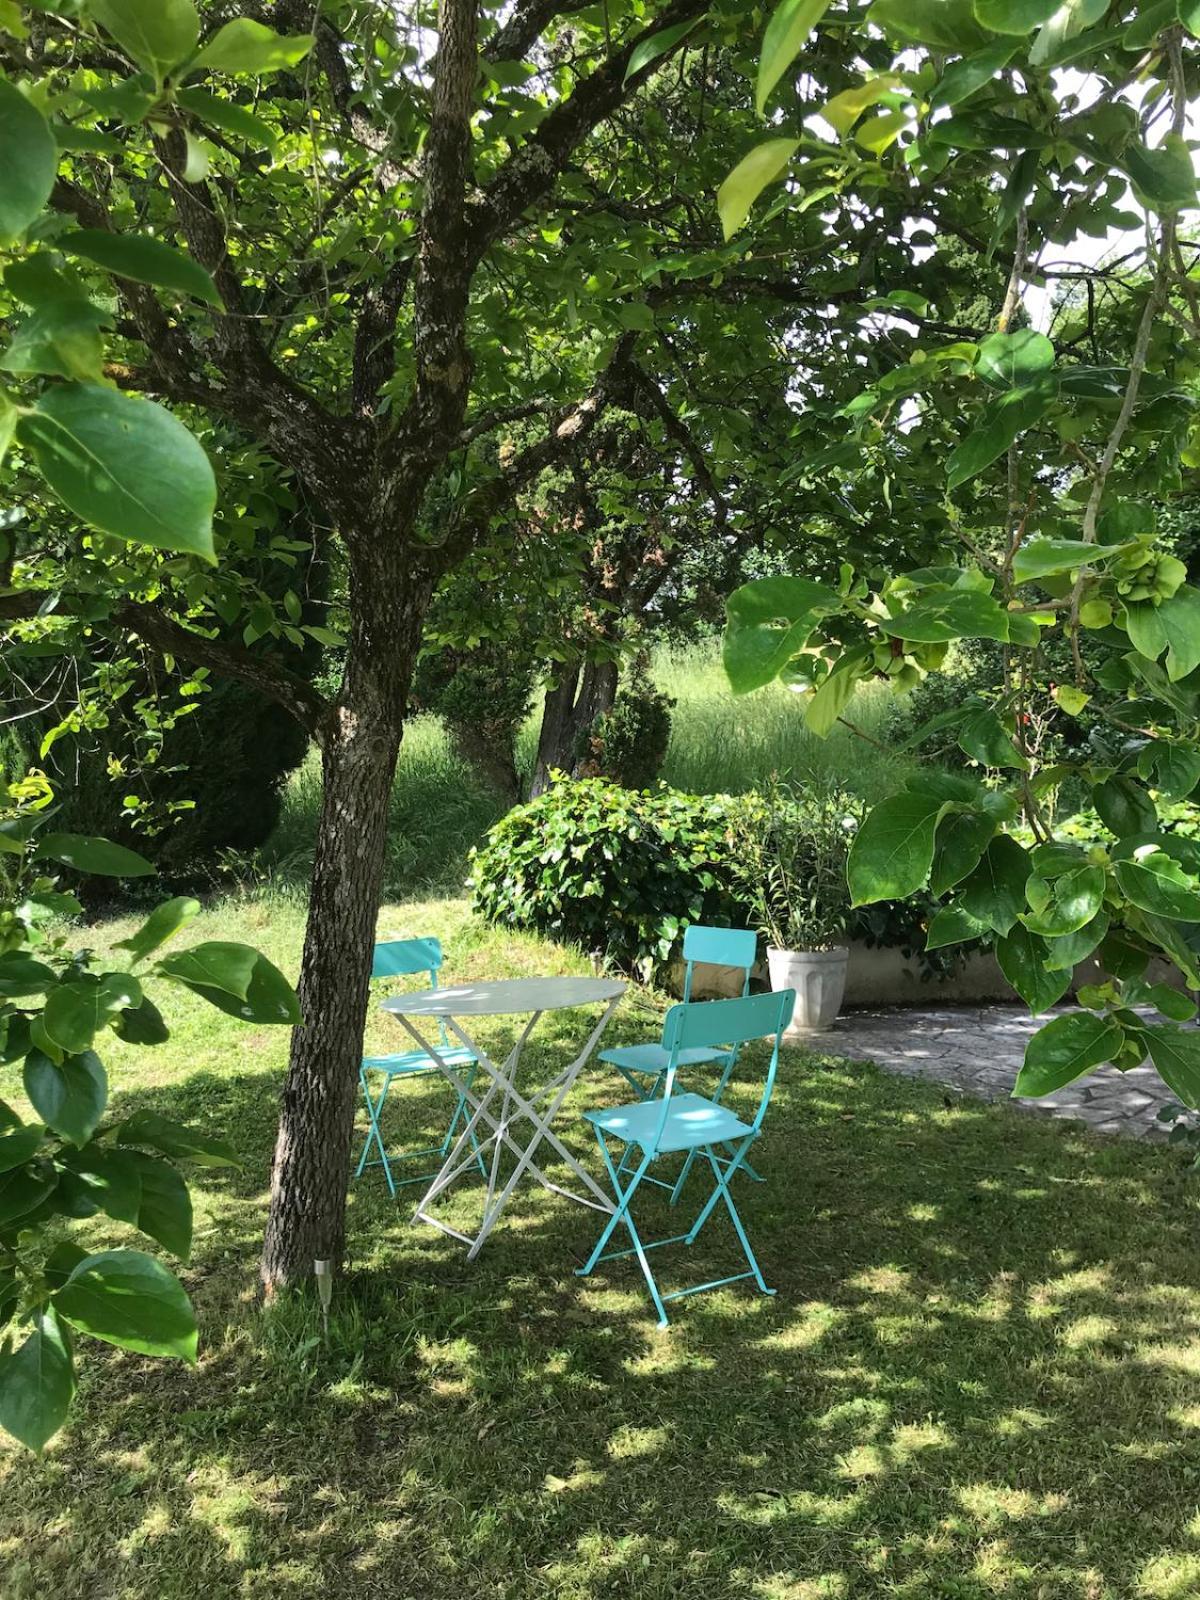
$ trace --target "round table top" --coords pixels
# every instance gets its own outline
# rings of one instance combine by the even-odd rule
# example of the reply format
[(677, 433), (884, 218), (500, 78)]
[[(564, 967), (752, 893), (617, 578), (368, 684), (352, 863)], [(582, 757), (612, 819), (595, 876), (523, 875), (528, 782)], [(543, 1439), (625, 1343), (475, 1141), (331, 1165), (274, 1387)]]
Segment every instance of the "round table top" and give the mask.
[(382, 1004), (382, 1009), (397, 1015), (442, 1017), (476, 1015), (498, 1015), (559, 1010), (611, 1001), (622, 995), (627, 986), (623, 981), (560, 976), (524, 978), (448, 986), (393, 997)]

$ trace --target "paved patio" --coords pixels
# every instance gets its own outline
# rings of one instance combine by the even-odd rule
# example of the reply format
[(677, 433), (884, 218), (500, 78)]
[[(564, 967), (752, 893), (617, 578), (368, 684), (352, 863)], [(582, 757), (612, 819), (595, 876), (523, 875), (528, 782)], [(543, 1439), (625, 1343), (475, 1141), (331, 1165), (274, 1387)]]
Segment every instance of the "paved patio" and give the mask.
[[(818, 1053), (873, 1061), (885, 1070), (940, 1083), (960, 1092), (986, 1099), (1009, 1099), (1029, 1036), (1047, 1019), (1032, 1018), (1021, 1007), (989, 1006), (919, 1010), (854, 1011), (844, 1014), (829, 1033), (813, 1040), (810, 1047)], [(1011, 1101), (1017, 1107), (1055, 1117), (1082, 1121), (1098, 1132), (1138, 1138), (1164, 1138), (1169, 1130), (1155, 1120), (1161, 1106), (1174, 1098), (1150, 1066), (1144, 1066), (1123, 1074), (1107, 1066), (1052, 1096)]]

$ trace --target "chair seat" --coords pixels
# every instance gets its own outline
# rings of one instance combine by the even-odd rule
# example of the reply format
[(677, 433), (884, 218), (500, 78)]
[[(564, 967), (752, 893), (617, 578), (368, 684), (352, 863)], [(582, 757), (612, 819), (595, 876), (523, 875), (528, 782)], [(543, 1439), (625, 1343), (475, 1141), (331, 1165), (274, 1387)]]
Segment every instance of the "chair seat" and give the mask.
[[(658, 1042), (638, 1045), (608, 1049), (599, 1052), (599, 1059), (623, 1070), (657, 1076), (666, 1073), (672, 1054)], [(731, 1052), (715, 1048), (699, 1046), (678, 1051), (677, 1065), (686, 1066), (726, 1061)]]
[[(439, 1070), (437, 1062), (425, 1051), (415, 1050), (407, 1052), (363, 1058), (362, 1065), (364, 1069), (378, 1070), (389, 1076), (430, 1072)], [(464, 1047), (448, 1047), (438, 1053), (441, 1059), (448, 1066), (473, 1064), (479, 1059), (474, 1052)]]
[[(675, 1152), (743, 1138), (755, 1131), (726, 1108), (700, 1095), (688, 1093), (671, 1097), (661, 1140), (658, 1147), (660, 1153)], [(587, 1120), (605, 1132), (645, 1150), (652, 1147), (662, 1114), (663, 1101), (659, 1099), (583, 1113)]]

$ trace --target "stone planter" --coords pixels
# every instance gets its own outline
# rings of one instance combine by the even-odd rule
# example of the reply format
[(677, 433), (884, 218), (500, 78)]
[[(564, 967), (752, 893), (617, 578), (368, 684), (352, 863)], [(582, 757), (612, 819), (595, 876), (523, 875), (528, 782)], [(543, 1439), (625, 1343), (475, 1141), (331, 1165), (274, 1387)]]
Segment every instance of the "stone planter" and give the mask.
[(792, 988), (797, 992), (792, 1020), (785, 1032), (785, 1038), (797, 1039), (830, 1029), (840, 1010), (845, 988), (849, 957), (849, 948), (841, 947), (818, 952), (788, 951), (768, 947), (767, 955), (771, 986), (776, 991)]

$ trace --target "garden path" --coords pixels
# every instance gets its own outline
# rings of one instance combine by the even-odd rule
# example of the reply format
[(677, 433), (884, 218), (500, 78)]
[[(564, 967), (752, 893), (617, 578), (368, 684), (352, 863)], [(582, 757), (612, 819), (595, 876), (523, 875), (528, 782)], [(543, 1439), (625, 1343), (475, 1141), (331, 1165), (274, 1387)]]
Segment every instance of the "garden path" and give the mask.
[[(931, 1080), (963, 1093), (991, 1100), (1010, 1097), (1028, 1037), (1047, 1019), (1033, 1018), (1020, 1007), (990, 1005), (943, 1009), (856, 1011), (844, 1014), (829, 1033), (806, 1043), (816, 1053), (852, 1059), (870, 1059), (888, 1072)], [(1168, 1129), (1156, 1120), (1159, 1109), (1174, 1098), (1149, 1065), (1124, 1073), (1106, 1066), (1049, 1097), (1013, 1100), (1018, 1107), (1059, 1118), (1082, 1121), (1098, 1132), (1137, 1138), (1165, 1138)]]

